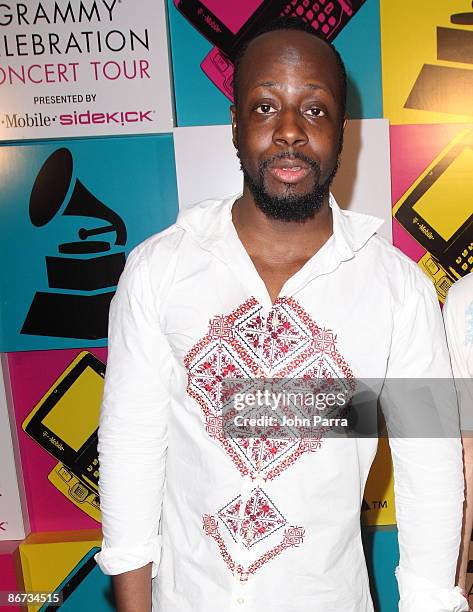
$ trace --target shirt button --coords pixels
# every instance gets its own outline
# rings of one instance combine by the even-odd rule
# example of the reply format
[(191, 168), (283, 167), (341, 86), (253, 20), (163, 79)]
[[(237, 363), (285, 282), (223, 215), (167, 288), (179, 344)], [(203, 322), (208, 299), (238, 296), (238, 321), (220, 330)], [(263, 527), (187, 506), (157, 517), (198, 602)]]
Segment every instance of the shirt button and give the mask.
[(245, 603), (245, 599), (243, 597), (239, 597), (237, 600), (238, 605), (239, 604), (243, 604)]

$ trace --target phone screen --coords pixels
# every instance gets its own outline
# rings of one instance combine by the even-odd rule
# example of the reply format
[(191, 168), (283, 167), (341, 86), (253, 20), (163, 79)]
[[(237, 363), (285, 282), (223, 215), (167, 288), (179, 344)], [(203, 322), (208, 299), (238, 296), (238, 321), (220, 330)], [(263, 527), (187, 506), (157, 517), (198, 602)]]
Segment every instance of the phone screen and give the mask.
[[(413, 206), (413, 210), (421, 215), (444, 240), (448, 241), (471, 215), (473, 198), (473, 183), (471, 179), (473, 171), (473, 150), (467, 146), (446, 169), (442, 174)], [(456, 189), (456, 185), (462, 185), (462, 189)]]
[(77, 452), (98, 426), (100, 407), (103, 391), (104, 382), (102, 377), (88, 365), (43, 419), (43, 424), (62, 440)]
[(202, 4), (206, 6), (233, 34), (236, 34), (245, 24), (260, 5), (262, 4), (263, 0), (239, 0), (236, 2), (222, 2), (222, 0), (203, 0)]

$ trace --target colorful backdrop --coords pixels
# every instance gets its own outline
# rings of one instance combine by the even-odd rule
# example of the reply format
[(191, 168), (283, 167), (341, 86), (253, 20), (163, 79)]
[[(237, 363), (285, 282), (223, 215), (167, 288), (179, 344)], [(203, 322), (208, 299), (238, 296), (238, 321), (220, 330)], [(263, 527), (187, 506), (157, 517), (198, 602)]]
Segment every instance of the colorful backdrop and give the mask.
[[(20, 19), (16, 1), (0, 4), (0, 256), (0, 347), (3, 377), (0, 389), (1, 456), (0, 495), (0, 590), (66, 590), (69, 610), (82, 610), (87, 599), (94, 600), (94, 610), (114, 610), (110, 579), (100, 573), (92, 556), (100, 544), (100, 506), (97, 494), (96, 432), (106, 359), (108, 308), (127, 254), (137, 243), (173, 223), (180, 207), (188, 207), (203, 197), (223, 195), (239, 189), (241, 177), (230, 142), (230, 106), (232, 98), (233, 56), (243, 28), (256, 28), (277, 14), (294, 14), (335, 45), (347, 65), (349, 122), (342, 166), (333, 189), (342, 206), (384, 218), (383, 235), (413, 259), (434, 284), (441, 304), (453, 282), (473, 270), (473, 7), (469, 0), (299, 0), (204, 0), (199, 10), (188, 0), (126, 0), (116, 3), (71, 3), (36, 0), (28, 4), (27, 19)], [(382, 438), (365, 492), (362, 515), (365, 548), (376, 610), (397, 611), (398, 592), (393, 572), (399, 558), (391, 461), (388, 442)], [(52, 440), (46, 441), (35, 433), (40, 419), (47, 419)], [(61, 440), (72, 450), (68, 455), (60, 450)], [(72, 451), (81, 447), (88, 451), (82, 457)]]

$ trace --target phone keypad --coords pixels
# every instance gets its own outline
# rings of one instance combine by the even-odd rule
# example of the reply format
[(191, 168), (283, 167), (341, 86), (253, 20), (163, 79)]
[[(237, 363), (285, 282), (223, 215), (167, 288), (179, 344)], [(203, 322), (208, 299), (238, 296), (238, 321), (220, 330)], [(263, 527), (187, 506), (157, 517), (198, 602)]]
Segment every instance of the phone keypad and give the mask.
[(447, 293), (453, 282), (446, 271), (439, 262), (434, 260), (427, 252), (418, 262), (421, 267), (424, 271), (432, 280), (434, 282), (438, 297), (442, 302), (445, 300)]
[(98, 458), (96, 456), (89, 464), (86, 468), (87, 476), (93, 480), (93, 481), (98, 482), (99, 472), (98, 470), (99, 462)]
[(445, 298), (449, 290), (453, 283), (452, 282), (447, 276), (444, 276), (438, 280), (435, 284), (438, 293), (444, 297)]
[(98, 485), (99, 473), (99, 461), (96, 440), (93, 439), (81, 456), (79, 462), (78, 468), (87, 479), (95, 485)]
[(66, 482), (70, 481), (72, 478), (73, 477), (71, 472), (63, 466), (62, 465), (58, 472), (58, 475)]
[(318, 3), (311, 0), (291, 0), (283, 10), (281, 14), (287, 16), (295, 16), (299, 17), (304, 21), (309, 24), (316, 30), (320, 30), (323, 34), (328, 35), (338, 26), (340, 22), (333, 13), (336, 8), (335, 3), (329, 0), (318, 0)]
[(70, 490), (71, 496), (79, 502), (83, 502), (87, 497), (89, 494), (89, 490), (80, 482), (78, 482), (74, 484)]
[(469, 242), (471, 243), (456, 257), (455, 262), (460, 270), (465, 273), (473, 271), (473, 242)]

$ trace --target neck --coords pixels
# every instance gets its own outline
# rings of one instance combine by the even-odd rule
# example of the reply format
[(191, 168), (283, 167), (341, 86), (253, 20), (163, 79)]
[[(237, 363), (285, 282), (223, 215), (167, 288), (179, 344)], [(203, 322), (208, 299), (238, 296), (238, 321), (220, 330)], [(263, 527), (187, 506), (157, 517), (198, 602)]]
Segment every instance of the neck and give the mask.
[(254, 256), (274, 262), (289, 263), (310, 258), (323, 246), (333, 233), (332, 216), (328, 194), (319, 210), (315, 213), (313, 217), (303, 222), (282, 221), (270, 218), (258, 208), (250, 191), (245, 184), (243, 194), (235, 203), (232, 210), (233, 222), (239, 237), (250, 256)]

